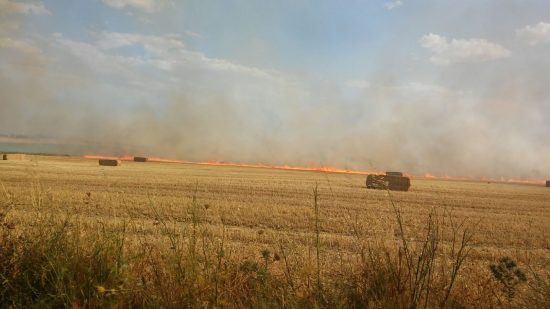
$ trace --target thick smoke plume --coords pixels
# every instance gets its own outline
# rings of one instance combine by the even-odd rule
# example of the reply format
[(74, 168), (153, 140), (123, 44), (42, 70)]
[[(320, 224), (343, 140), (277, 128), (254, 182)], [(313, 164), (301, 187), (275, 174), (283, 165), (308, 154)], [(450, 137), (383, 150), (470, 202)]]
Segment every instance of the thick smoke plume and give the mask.
[[(37, 37), (18, 26), (26, 20), (21, 16), (3, 15), (6, 21), (0, 24), (0, 133), (44, 137), (57, 141), (60, 152), (114, 155), (131, 154), (200, 161), (217, 161), (314, 166), (320, 165), (363, 170), (402, 170), (410, 173), (458, 176), (520, 178), (550, 178), (550, 86), (550, 61), (539, 57), (545, 46), (515, 54), (521, 38), (507, 46), (510, 52), (499, 52), (499, 58), (482, 66), (477, 62), (468, 63), (448, 50), (437, 55), (440, 63), (429, 63), (429, 54), (412, 69), (428, 75), (428, 67), (441, 67), (426, 83), (399, 76), (400, 69), (381, 49), (377, 67), (369, 75), (368, 82), (354, 81), (343, 83), (336, 80), (313, 78), (295, 73), (262, 69), (210, 57), (186, 47), (184, 38), (171, 35), (152, 35), (99, 31), (86, 41), (56, 33)], [(489, 43), (467, 40), (450, 43), (441, 36), (430, 36), (429, 47), (440, 44), (449, 50), (456, 43), (462, 48), (477, 44), (492, 47)], [(418, 37), (419, 46), (427, 40)]]

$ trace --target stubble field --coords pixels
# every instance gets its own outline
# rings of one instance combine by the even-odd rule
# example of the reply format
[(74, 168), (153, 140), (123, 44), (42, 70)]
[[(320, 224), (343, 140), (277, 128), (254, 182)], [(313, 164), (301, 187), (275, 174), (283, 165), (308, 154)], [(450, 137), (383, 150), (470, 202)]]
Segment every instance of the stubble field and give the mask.
[[(12, 236), (37, 233), (42, 225), (52, 226), (65, 222), (80, 235), (103, 235), (107, 233), (123, 233), (125, 256), (140, 258), (128, 258), (128, 268), (134, 268), (145, 252), (155, 252), (165, 266), (172, 251), (181, 260), (192, 259), (192, 272), (196, 277), (195, 261), (208, 282), (201, 292), (188, 292), (210, 295), (198, 305), (173, 294), (152, 299), (132, 299), (130, 303), (148, 306), (158, 304), (168, 307), (182, 303), (191, 307), (246, 306), (262, 304), (291, 307), (309, 305), (350, 307), (400, 305), (425, 302), (426, 306), (471, 306), (478, 303), (496, 307), (507, 303), (512, 306), (547, 305), (550, 250), (550, 189), (539, 186), (495, 183), (413, 179), (410, 192), (391, 192), (365, 189), (365, 176), (359, 175), (183, 164), (123, 162), (120, 167), (99, 167), (96, 160), (67, 157), (36, 156), (27, 161), (0, 161), (0, 201), (6, 233)], [(412, 275), (403, 275), (402, 283), (413, 291), (404, 292), (392, 287), (386, 287), (387, 296), (406, 295), (397, 303), (386, 302), (381, 294), (370, 294), (373, 283), (365, 269), (385, 269), (392, 274), (401, 268), (401, 255), (413, 262), (421, 260), (424, 246), (431, 238), (437, 238), (433, 265), (427, 267), (428, 275), (425, 286), (434, 285), (415, 293)], [(251, 295), (264, 295), (250, 304), (245, 300), (231, 302), (230, 294), (217, 284), (235, 286), (234, 279), (211, 277), (223, 260), (235, 264), (244, 277), (251, 272), (260, 283), (262, 269), (271, 276), (269, 286), (279, 280), (288, 287), (274, 286), (273, 290), (284, 296), (269, 296), (245, 285)], [(489, 267), (505, 256), (511, 257), (530, 279), (539, 275), (540, 280), (519, 282), (511, 299), (506, 293), (506, 285), (495, 279)], [(99, 282), (92, 287), (95, 304), (101, 306), (117, 301), (125, 290), (144, 288), (147, 275), (140, 284), (127, 282), (125, 287), (116, 285), (120, 291)], [(454, 282), (449, 286), (457, 245), (465, 236), (467, 241), (467, 255)], [(355, 273), (366, 281), (346, 288), (369, 296), (369, 300), (354, 299), (362, 296), (339, 296), (348, 292), (334, 292)], [(83, 302), (76, 297), (64, 299), (64, 304)], [(153, 265), (140, 270), (151, 276)], [(409, 265), (404, 273), (413, 273), (415, 268)], [(208, 287), (215, 281), (215, 293)], [(113, 290), (110, 296), (102, 288)], [(251, 264), (251, 271), (242, 266)], [(204, 284), (193, 282), (191, 286)]]

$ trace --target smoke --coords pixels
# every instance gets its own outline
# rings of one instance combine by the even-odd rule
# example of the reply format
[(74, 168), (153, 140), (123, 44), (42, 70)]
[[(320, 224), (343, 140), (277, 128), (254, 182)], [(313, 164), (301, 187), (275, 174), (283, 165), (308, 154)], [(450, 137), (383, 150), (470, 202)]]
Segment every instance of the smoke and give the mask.
[[(381, 49), (368, 81), (344, 83), (337, 80), (313, 78), (298, 73), (262, 69), (208, 56), (188, 48), (181, 37), (170, 35), (147, 35), (113, 32), (94, 32), (89, 40), (70, 38), (62, 34), (47, 34), (42, 37), (33, 36), (26, 30), (0, 25), (0, 133), (50, 137), (62, 142), (59, 150), (79, 154), (131, 154), (200, 161), (214, 160), (232, 162), (342, 167), (350, 169), (399, 170), (415, 174), (431, 173), (436, 175), (519, 178), (544, 178), (550, 176), (550, 139), (546, 136), (550, 130), (550, 114), (549, 61), (540, 57), (546, 46), (516, 54), (519, 47), (510, 45), (511, 56), (488, 63), (466, 62), (457, 65), (447, 62), (433, 75), (425, 68), (439, 65), (429, 62), (429, 49), (423, 61), (414, 62), (408, 69), (385, 56), (387, 49)], [(468, 60), (467, 48), (478, 41), (464, 39), (457, 59)], [(430, 77), (421, 82), (413, 80), (411, 71)], [(24, 17), (10, 16), (11, 26)], [(477, 58), (484, 54), (475, 45)], [(496, 47), (484, 41), (483, 46)]]

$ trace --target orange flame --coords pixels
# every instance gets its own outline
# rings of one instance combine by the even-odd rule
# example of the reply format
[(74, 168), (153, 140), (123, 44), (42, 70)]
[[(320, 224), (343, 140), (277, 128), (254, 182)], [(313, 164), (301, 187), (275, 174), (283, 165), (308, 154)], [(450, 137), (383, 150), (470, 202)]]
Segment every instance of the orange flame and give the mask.
[(421, 176), (412, 176), (418, 178), (430, 179), (439, 180), (444, 180), (467, 181), (487, 182), (502, 183), (528, 184), (535, 185), (545, 185), (546, 181), (543, 179), (532, 179), (510, 178), (506, 178), (502, 177), (498, 178), (484, 177), (485, 176), (480, 177), (466, 176), (451, 176), (447, 175), (441, 176), (435, 176), (429, 173), (427, 173)]
[[(384, 174), (381, 172), (376, 172), (344, 169), (328, 166), (301, 167), (285, 165), (254, 164), (246, 163), (239, 163), (219, 161), (205, 161), (201, 162), (184, 160), (167, 159), (155, 157), (147, 157), (149, 162), (173, 163), (201, 165), (220, 166), (245, 167), (252, 168), (280, 169), (283, 170), (310, 171), (334, 173), (355, 174), (367, 175), (368, 174)], [(133, 161), (134, 156), (129, 155), (119, 156), (82, 155), (82, 157), (88, 159), (108, 159), (128, 161)]]
[(134, 156), (129, 155), (119, 156), (111, 156), (93, 155), (84, 155), (81, 157), (88, 159), (97, 159), (97, 160), (101, 159), (118, 160), (129, 161), (133, 161), (134, 157)]
[[(239, 163), (219, 161), (205, 161), (201, 162), (184, 160), (168, 159), (153, 157), (148, 157), (148, 162), (172, 163), (217, 166), (242, 167), (286, 170), (299, 171), (308, 171), (329, 173), (352, 174), (364, 175), (373, 174), (385, 174), (382, 172), (344, 169), (330, 166), (299, 166), (279, 165), (243, 163)], [(532, 179), (506, 178), (502, 177), (498, 179), (487, 177), (455, 176), (443, 175), (445, 176), (436, 176), (430, 173), (427, 173), (423, 175), (405, 174), (405, 176), (421, 179), (468, 181), (476, 181), (502, 183), (530, 184), (533, 185), (545, 185), (545, 179)], [(128, 161), (133, 161), (134, 155), (112, 156), (90, 155), (84, 155), (81, 157), (88, 159), (110, 159)]]

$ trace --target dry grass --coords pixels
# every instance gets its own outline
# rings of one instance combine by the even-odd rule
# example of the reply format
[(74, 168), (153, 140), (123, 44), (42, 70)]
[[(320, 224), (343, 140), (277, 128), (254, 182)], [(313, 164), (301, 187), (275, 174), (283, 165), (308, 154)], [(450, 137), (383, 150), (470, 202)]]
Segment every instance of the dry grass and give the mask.
[[(453, 307), (548, 306), (550, 247), (550, 190), (536, 186), (413, 179), (410, 192), (390, 192), (364, 189), (365, 176), (246, 168), (127, 162), (116, 169), (97, 166), (97, 161), (74, 158), (35, 157), (27, 162), (0, 161), (0, 203), (3, 215), (4, 253), (11, 245), (19, 258), (26, 248), (43, 253), (42, 260), (30, 264), (55, 260), (71, 266), (73, 272), (54, 270), (68, 275), (51, 282), (64, 282), (98, 273), (103, 274), (74, 291), (64, 286), (49, 291), (47, 282), (38, 282), (48, 294), (60, 294), (58, 299), (43, 304), (67, 306), (75, 305), (106, 306), (119, 302), (138, 306), (191, 307), (227, 305), (237, 307), (259, 306), (382, 307)], [(526, 274), (528, 282), (518, 284), (512, 301), (507, 300), (508, 291), (494, 278), (488, 265), (497, 263), (504, 256), (510, 256)], [(67, 250), (54, 254), (43, 243), (52, 243)], [(28, 293), (40, 294), (35, 285)]]

